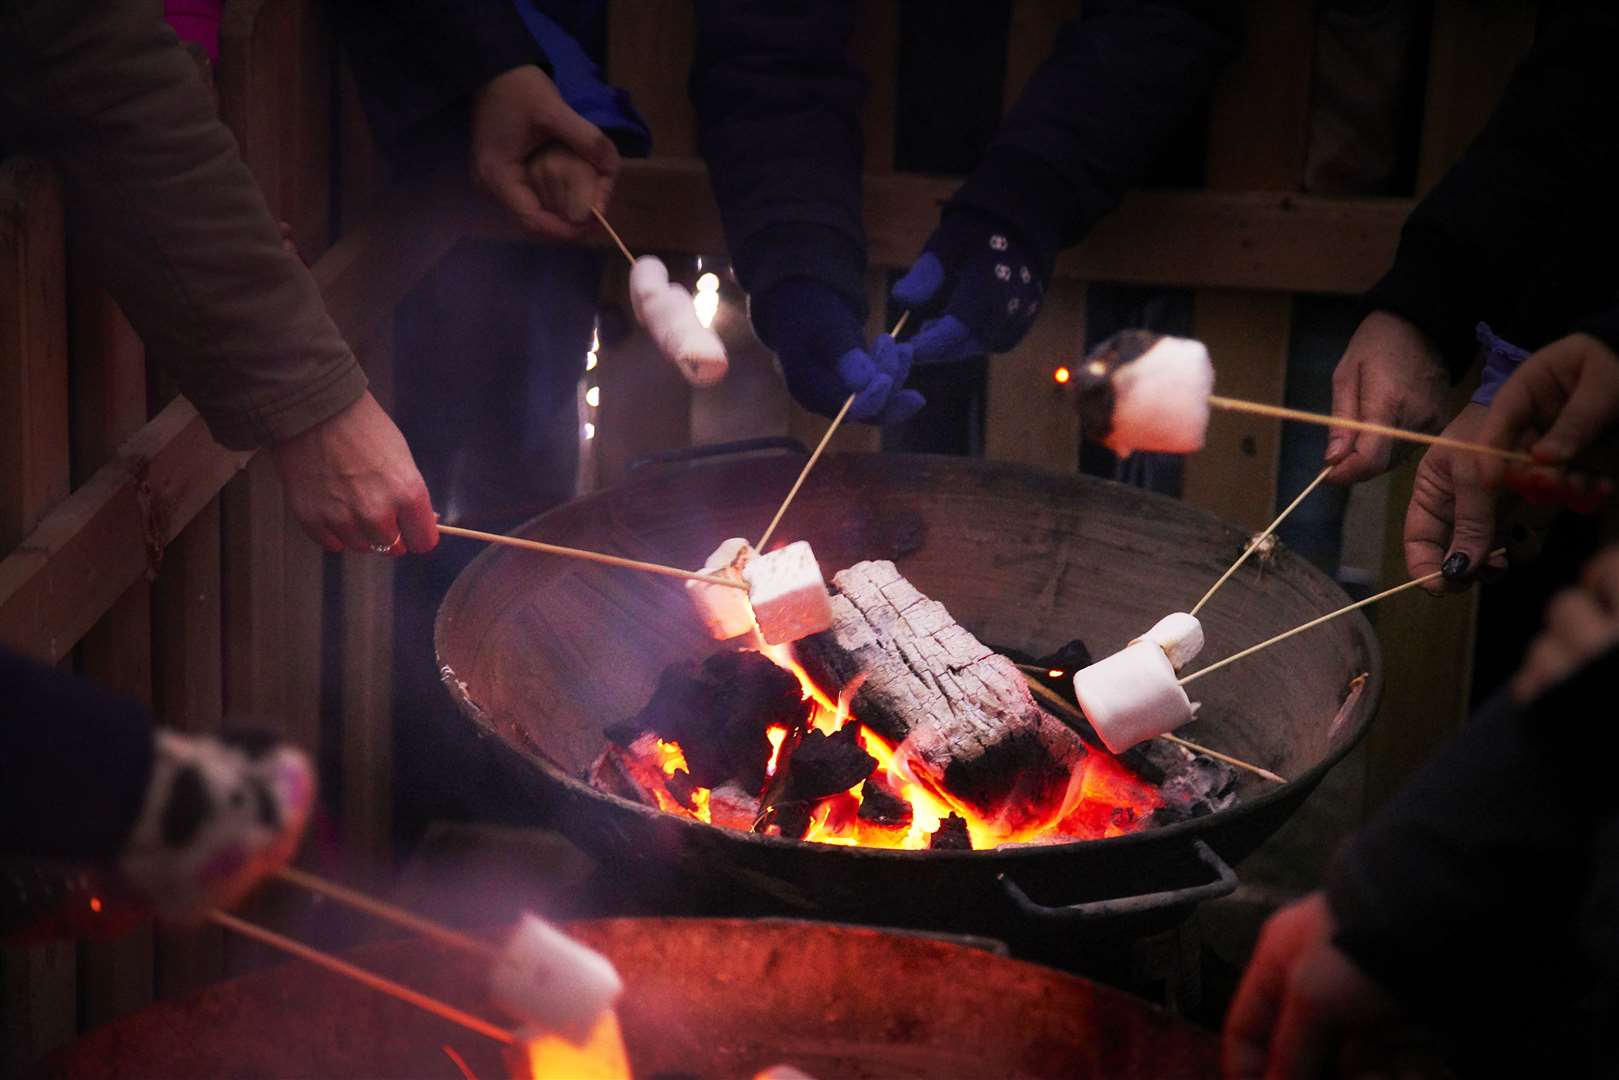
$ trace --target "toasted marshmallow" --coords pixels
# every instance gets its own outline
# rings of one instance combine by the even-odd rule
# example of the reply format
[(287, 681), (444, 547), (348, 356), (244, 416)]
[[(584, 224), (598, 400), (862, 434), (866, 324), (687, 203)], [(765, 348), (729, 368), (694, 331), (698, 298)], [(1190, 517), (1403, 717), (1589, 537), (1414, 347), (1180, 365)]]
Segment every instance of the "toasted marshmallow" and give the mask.
[(1200, 652), (1205, 642), (1204, 633), (1199, 620), (1191, 614), (1179, 612), (1165, 617), (1135, 641), (1151, 641), (1162, 649), (1173, 668), (1178, 672)]
[(1117, 333), (1093, 350), (1075, 374), (1076, 403), (1085, 438), (1102, 443), (1121, 457), (1140, 451), (1187, 454), (1201, 449), (1205, 444), (1214, 374), (1207, 349), (1201, 342), (1136, 329)]
[(1193, 708), (1164, 650), (1152, 640), (1138, 640), (1124, 649), (1075, 673), (1073, 682), (1079, 706), (1110, 752), (1118, 755), (1145, 740), (1173, 731), (1193, 719)]
[(771, 552), (755, 556), (741, 571), (749, 587), (753, 616), (765, 641), (770, 644), (788, 643), (829, 628), (833, 620), (829, 592), (808, 542), (797, 541)]
[(676, 366), (692, 386), (703, 387), (715, 385), (727, 375), (728, 361), (723, 344), (717, 335), (697, 318), (691, 295), (684, 287), (670, 282), (665, 264), (652, 255), (636, 259), (630, 275), (630, 297), (637, 321), (647, 332), (662, 355)]
[(490, 992), (495, 1003), (527, 1027), (556, 1033), (575, 1043), (584, 1043), (603, 1016), (610, 1014), (624, 987), (612, 963), (603, 955), (578, 942), (535, 915), (525, 912), (490, 971)]
[[(724, 641), (749, 633), (754, 629), (754, 615), (748, 592), (740, 589), (688, 580), (685, 585), (689, 596), (713, 638)], [(709, 576), (722, 577), (744, 584), (742, 570), (754, 557), (753, 549), (744, 538), (729, 538), (712, 553), (700, 572)]]

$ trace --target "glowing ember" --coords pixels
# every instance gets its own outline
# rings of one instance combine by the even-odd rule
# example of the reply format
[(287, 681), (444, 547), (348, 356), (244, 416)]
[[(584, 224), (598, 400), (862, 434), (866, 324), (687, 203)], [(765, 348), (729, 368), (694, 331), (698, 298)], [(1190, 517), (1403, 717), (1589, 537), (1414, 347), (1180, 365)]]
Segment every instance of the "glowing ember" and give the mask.
[(1070, 369), (1065, 366), (1056, 368), (1053, 374), (1054, 381), (1059, 384), (1067, 384), (1071, 379), (1072, 375)]
[(527, 1060), (527, 1076), (532, 1080), (633, 1080), (616, 1015), (611, 1011), (606, 1011), (582, 1044), (576, 1044), (558, 1034), (545, 1034), (532, 1038), (522, 1044), (521, 1049)]
[[(801, 838), (809, 842), (913, 850), (926, 849), (942, 822), (953, 814), (965, 821), (973, 849), (986, 849), (1009, 843), (1059, 842), (1115, 836), (1137, 830), (1164, 801), (1156, 787), (1138, 777), (1116, 759), (1095, 751), (1082, 757), (1060, 798), (1031, 812), (1020, 806), (1019, 825), (987, 817), (909, 768), (906, 747), (893, 745), (853, 717), (849, 704), (859, 686), (846, 686), (835, 701), (817, 686), (796, 661), (789, 646), (765, 646), (762, 654), (797, 677), (805, 700), (813, 703), (808, 725), (828, 736), (853, 723), (856, 742), (878, 764), (870, 776), (845, 791), (817, 800), (807, 809), (808, 821)], [(686, 755), (678, 743), (647, 735), (638, 740), (625, 756), (638, 781), (648, 789), (661, 810), (712, 824), (710, 789), (692, 785)], [(783, 767), (789, 768), (800, 739), (779, 723), (765, 730), (770, 755), (764, 771), (769, 785)], [(894, 798), (909, 808), (909, 821), (899, 814), (876, 821), (860, 816), (869, 786), (878, 784), (892, 806)], [(730, 811), (721, 823), (745, 828)], [(767, 833), (781, 833), (781, 827), (768, 818)]]

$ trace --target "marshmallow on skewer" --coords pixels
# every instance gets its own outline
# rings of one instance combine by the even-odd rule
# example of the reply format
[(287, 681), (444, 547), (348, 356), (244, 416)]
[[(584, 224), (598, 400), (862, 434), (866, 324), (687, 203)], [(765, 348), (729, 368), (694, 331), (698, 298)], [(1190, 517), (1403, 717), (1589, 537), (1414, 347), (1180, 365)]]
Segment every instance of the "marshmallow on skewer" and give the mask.
[(1172, 666), (1177, 672), (1198, 655), (1204, 644), (1204, 633), (1199, 620), (1189, 613), (1177, 612), (1165, 617), (1134, 641), (1150, 641), (1161, 648)]
[(804, 541), (797, 541), (771, 552), (755, 556), (741, 571), (749, 587), (753, 616), (765, 641), (772, 645), (790, 642), (830, 628), (833, 620), (830, 596), (810, 545)]
[(1163, 648), (1153, 641), (1142, 639), (1130, 644), (1124, 649), (1075, 673), (1073, 681), (1078, 705), (1110, 752), (1120, 754), (1144, 740), (1168, 733), (1192, 720), (1194, 710)]
[(490, 970), (490, 995), (497, 1005), (530, 1028), (556, 1033), (576, 1044), (585, 1043), (604, 1015), (610, 1015), (623, 989), (622, 981), (608, 958), (578, 942), (544, 920), (526, 911)]
[(682, 285), (670, 283), (664, 263), (652, 256), (642, 256), (635, 261), (630, 274), (629, 290), (636, 319), (647, 332), (662, 355), (676, 366), (693, 386), (707, 387), (721, 382), (728, 370), (728, 362), (723, 345), (717, 334), (698, 320), (691, 295)]
[[(688, 580), (686, 586), (689, 595), (713, 638), (724, 641), (749, 633), (754, 629), (754, 613), (747, 592), (734, 588)], [(712, 553), (701, 570), (703, 574), (743, 582), (743, 570), (755, 556), (753, 549), (744, 538), (730, 538)]]
[(1092, 352), (1076, 374), (1077, 402), (1084, 438), (1102, 443), (1120, 457), (1139, 451), (1185, 454), (1203, 449), (1207, 432), (1214, 373), (1207, 349), (1201, 342), (1132, 329), (1115, 334)]

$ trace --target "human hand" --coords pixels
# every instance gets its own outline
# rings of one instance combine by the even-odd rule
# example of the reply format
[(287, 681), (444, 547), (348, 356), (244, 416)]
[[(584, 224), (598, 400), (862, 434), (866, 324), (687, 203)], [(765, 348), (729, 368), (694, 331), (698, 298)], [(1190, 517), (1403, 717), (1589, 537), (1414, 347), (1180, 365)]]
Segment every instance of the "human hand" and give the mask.
[(428, 552), (436, 546), (439, 537), (428, 491), (400, 431), (368, 392), (341, 412), (271, 449), (290, 509), (312, 537), (329, 551)]
[(1346, 1040), (1387, 1025), (1397, 1013), (1389, 995), (1332, 943), (1337, 926), (1323, 894), (1316, 893), (1277, 912), (1267, 921), (1229, 1012), (1223, 1029), (1222, 1072), (1227, 1078), (1318, 1077), (1332, 1075)]
[(752, 316), (760, 337), (778, 356), (789, 392), (803, 407), (824, 416), (835, 417), (851, 394), (855, 397), (846, 418), (886, 426), (911, 418), (926, 402), (918, 391), (903, 388), (913, 360), (910, 343), (896, 343), (889, 334), (880, 335), (869, 348), (864, 345), (856, 314), (834, 290), (810, 279), (796, 278), (783, 282), (753, 302)]
[[(1333, 375), (1332, 415), (1429, 432), (1439, 430), (1448, 397), (1448, 377), (1436, 347), (1426, 334), (1404, 318), (1382, 311), (1374, 311), (1360, 323)], [(1330, 434), (1324, 461), (1335, 466), (1328, 479), (1336, 484), (1352, 484), (1375, 477), (1392, 467), (1394, 442), (1386, 436), (1336, 429)]]
[(1007, 227), (979, 211), (949, 210), (908, 272), (892, 287), (893, 301), (924, 319), (910, 343), (919, 363), (951, 361), (1010, 350), (1023, 338), (1039, 310), (1046, 285), (1047, 272)]
[[(1504, 566), (1502, 556), (1491, 556), (1496, 528), (1496, 496), (1481, 477), (1483, 454), (1437, 446), (1429, 448), (1418, 465), (1404, 527), (1404, 547), (1408, 571), (1415, 578), (1443, 570), (1444, 577), (1424, 584), (1424, 588), (1436, 594), (1463, 588), (1482, 565)], [(1470, 402), (1444, 430), (1445, 437), (1476, 443), (1487, 411), (1480, 405)]]
[(1594, 510), (1612, 491), (1612, 481), (1606, 477), (1593, 479), (1569, 470), (1568, 466), (1619, 430), (1619, 356), (1601, 341), (1587, 334), (1573, 334), (1554, 342), (1529, 357), (1499, 389), (1479, 433), (1480, 440), (1505, 449), (1525, 449), (1535, 460), (1534, 466), (1510, 465), (1491, 458), (1480, 464), (1481, 480), (1491, 488), (1502, 482), (1532, 499), (1564, 502), (1581, 511)]
[(530, 231), (550, 240), (567, 241), (579, 238), (593, 208), (605, 208), (620, 166), (619, 154), (609, 137), (567, 105), (549, 77), (538, 67), (527, 65), (505, 72), (486, 83), (475, 96), (472, 115), (471, 154), (474, 177)]
[(1544, 626), (1526, 654), (1525, 660), (1510, 684), (1510, 695), (1520, 703), (1534, 698), (1619, 642), (1619, 546), (1605, 548), (1587, 565), (1580, 585), (1560, 591), (1547, 607)]

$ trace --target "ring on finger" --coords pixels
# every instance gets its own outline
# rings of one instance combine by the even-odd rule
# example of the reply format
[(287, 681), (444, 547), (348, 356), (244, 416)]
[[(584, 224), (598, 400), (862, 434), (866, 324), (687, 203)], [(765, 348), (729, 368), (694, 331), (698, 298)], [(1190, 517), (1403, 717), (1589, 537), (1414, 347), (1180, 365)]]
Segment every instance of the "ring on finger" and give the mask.
[(390, 554), (398, 548), (402, 541), (402, 532), (398, 532), (392, 541), (386, 544), (372, 544), (369, 549), (372, 553), (380, 555)]

